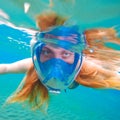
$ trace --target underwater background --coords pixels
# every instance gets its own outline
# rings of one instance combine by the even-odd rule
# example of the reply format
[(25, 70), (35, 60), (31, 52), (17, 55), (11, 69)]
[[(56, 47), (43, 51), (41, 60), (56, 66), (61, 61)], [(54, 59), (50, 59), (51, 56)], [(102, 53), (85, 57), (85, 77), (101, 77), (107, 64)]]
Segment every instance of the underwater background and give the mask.
[[(86, 29), (101, 27), (108, 27), (119, 26), (120, 22), (120, 0), (53, 0), (54, 5), (51, 9), (49, 6), (49, 1), (47, 0), (4, 0), (0, 0), (0, 59), (0, 63), (9, 63), (26, 58), (31, 56), (29, 42), (31, 39), (31, 35), (27, 30), (23, 30), (25, 28), (30, 29), (28, 28), (36, 29), (35, 20), (35, 16), (45, 10), (51, 10), (55, 11), (60, 14), (66, 16), (70, 16), (70, 21), (69, 19), (68, 24), (78, 24), (82, 32)], [(28, 109), (30, 108), (17, 103), (10, 105), (4, 105), (6, 100), (16, 89), (23, 78), (25, 74), (4, 74), (0, 76), (0, 120), (72, 120), (70, 119), (79, 120), (120, 120), (120, 112), (119, 114), (120, 106), (120, 91), (116, 90), (109, 89), (107, 90), (95, 89), (82, 86), (81, 85), (75, 89), (71, 90), (67, 90), (67, 91), (60, 94), (56, 95), (51, 94), (48, 110), (48, 114), (46, 115), (40, 111), (32, 111)], [(25, 9), (25, 3), (31, 6), (26, 13)], [(120, 46), (114, 46), (114, 48), (120, 49)], [(23, 29), (18, 29), (22, 27)]]

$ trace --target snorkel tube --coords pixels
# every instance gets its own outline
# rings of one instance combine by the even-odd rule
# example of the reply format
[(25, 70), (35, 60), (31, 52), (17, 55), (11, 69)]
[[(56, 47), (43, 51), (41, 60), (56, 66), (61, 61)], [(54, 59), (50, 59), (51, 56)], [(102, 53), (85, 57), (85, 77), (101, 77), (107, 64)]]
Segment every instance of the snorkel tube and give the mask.
[[(53, 28), (48, 31), (42, 32), (38, 32), (36, 35), (36, 41), (32, 46), (32, 57), (35, 68), (39, 78), (45, 87), (50, 91), (60, 92), (60, 91), (65, 89), (69, 87), (74, 81), (80, 70), (82, 63), (82, 58), (83, 58), (82, 54), (82, 50), (84, 50), (86, 46), (86, 43), (84, 35), (79, 33), (79, 29), (78, 26), (73, 26), (69, 27), (63, 26), (60, 26)], [(66, 50), (70, 51), (74, 53), (74, 59), (72, 64), (70, 64), (65, 61), (61, 59), (56, 58), (52, 58), (44, 62), (41, 62), (41, 58), (42, 50), (45, 48), (43, 47), (48, 45), (49, 46), (56, 46), (65, 50)]]

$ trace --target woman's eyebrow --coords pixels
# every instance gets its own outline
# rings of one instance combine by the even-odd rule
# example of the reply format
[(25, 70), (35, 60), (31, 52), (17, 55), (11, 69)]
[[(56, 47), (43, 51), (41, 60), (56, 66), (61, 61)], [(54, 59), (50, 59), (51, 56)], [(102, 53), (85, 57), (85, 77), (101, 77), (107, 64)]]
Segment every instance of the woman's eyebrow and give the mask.
[(46, 49), (49, 50), (51, 49), (49, 48), (45, 46), (45, 48), (44, 46), (42, 50)]
[(73, 54), (75, 53), (68, 50), (63, 50), (63, 52), (67, 52)]

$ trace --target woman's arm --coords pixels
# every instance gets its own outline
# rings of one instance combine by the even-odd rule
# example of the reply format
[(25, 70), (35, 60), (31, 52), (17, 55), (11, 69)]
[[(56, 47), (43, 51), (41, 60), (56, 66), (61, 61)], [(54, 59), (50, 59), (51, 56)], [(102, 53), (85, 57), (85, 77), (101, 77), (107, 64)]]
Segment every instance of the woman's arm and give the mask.
[(13, 63), (7, 64), (0, 64), (0, 74), (11, 73), (25, 73), (29, 68), (31, 64), (34, 64), (32, 62), (32, 58), (26, 58), (28, 59), (24, 59)]

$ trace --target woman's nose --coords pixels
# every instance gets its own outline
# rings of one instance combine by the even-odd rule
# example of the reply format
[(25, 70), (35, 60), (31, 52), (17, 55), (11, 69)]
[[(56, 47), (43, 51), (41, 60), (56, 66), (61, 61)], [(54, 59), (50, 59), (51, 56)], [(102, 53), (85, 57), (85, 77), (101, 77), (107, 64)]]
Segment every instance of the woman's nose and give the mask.
[(58, 53), (55, 53), (54, 56), (54, 58), (62, 58), (62, 55)]

